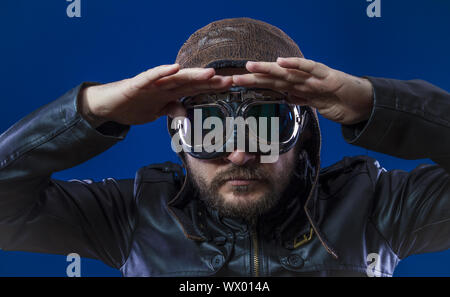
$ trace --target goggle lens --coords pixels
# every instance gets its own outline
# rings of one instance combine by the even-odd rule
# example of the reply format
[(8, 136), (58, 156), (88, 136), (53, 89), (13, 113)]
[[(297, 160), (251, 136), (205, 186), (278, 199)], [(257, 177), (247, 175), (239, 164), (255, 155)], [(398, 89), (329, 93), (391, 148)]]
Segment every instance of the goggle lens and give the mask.
[[(255, 104), (249, 107), (246, 112), (246, 118), (252, 117), (256, 119), (256, 123), (257, 131), (252, 131), (258, 138), (263, 139), (268, 142), (276, 141), (283, 142), (289, 140), (293, 135), (295, 124), (295, 116), (290, 106), (286, 104), (267, 103), (269, 104)], [(272, 126), (277, 118), (278, 122), (278, 132), (278, 137), (274, 137)], [(250, 124), (250, 129), (253, 127)], [(265, 126), (260, 127), (261, 124)]]
[[(187, 109), (187, 113), (186, 118), (184, 122), (183, 129), (183, 134), (186, 136), (185, 139), (190, 139), (196, 143), (193, 144), (196, 146), (201, 146), (206, 135), (211, 132), (215, 129), (218, 129), (217, 124), (218, 120), (222, 125), (221, 129), (225, 130), (225, 126), (226, 116), (221, 108), (217, 106), (198, 106), (200, 107), (191, 108)], [(200, 128), (195, 128), (200, 137), (191, 137), (195, 131), (191, 128), (196, 125), (200, 125)], [(213, 139), (211, 142), (214, 144), (221, 140), (217, 139)], [(196, 115), (202, 116), (196, 119)], [(200, 143), (195, 142), (197, 141)], [(191, 143), (188, 144), (192, 145)]]
[(219, 158), (236, 149), (245, 149), (245, 151), (267, 154), (285, 153), (293, 147), (302, 132), (306, 113), (301, 107), (286, 103), (286, 94), (264, 89), (247, 89), (243, 87), (232, 87), (228, 92), (209, 94), (202, 94), (191, 97), (184, 97), (180, 100), (186, 109), (187, 113), (186, 118), (177, 120), (176, 127), (171, 128), (178, 131), (180, 143), (186, 151), (194, 157), (202, 159), (208, 159)]

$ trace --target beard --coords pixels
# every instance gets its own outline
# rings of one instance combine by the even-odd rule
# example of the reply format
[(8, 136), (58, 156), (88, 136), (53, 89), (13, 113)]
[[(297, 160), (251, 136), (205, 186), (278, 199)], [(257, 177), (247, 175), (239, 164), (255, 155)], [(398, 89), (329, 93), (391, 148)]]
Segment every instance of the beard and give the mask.
[[(190, 182), (198, 195), (199, 199), (205, 203), (207, 207), (217, 211), (221, 217), (239, 218), (243, 219), (250, 223), (254, 223), (258, 217), (265, 215), (277, 205), (287, 193), (286, 192), (295, 181), (295, 169), (299, 159), (297, 153), (295, 162), (288, 162), (285, 169), (279, 175), (275, 176), (270, 172), (258, 163), (240, 166), (232, 164), (226, 169), (218, 173), (209, 183), (189, 166), (187, 168), (189, 172)], [(234, 178), (253, 179), (260, 181), (258, 182), (265, 187), (265, 191), (256, 199), (236, 199), (239, 201), (228, 201), (223, 195), (219, 193), (219, 189), (229, 180)], [(231, 187), (233, 196), (242, 196), (247, 194), (251, 194), (252, 187), (245, 185), (236, 185)]]

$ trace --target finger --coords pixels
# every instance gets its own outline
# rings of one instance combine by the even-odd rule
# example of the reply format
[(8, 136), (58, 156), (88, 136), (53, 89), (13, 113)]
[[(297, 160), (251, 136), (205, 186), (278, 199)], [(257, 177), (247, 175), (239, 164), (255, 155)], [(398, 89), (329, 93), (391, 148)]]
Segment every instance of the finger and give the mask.
[(295, 69), (309, 73), (314, 76), (321, 78), (326, 77), (328, 73), (326, 66), (320, 63), (315, 62), (315, 61), (302, 58), (293, 57), (285, 58), (279, 57), (277, 60), (277, 64), (285, 68)]
[(186, 68), (181, 70), (177, 73), (171, 76), (164, 77), (154, 82), (154, 85), (158, 87), (163, 90), (169, 90), (183, 85), (187, 83), (198, 81), (204, 81), (209, 79), (215, 75), (215, 70), (212, 68)]
[(296, 104), (303, 105), (307, 105), (311, 107), (315, 108), (319, 110), (330, 106), (330, 104), (329, 99), (328, 101), (326, 97), (321, 96), (316, 93), (312, 92), (299, 92), (295, 93), (290, 93), (288, 97), (292, 98), (287, 100), (289, 100)]
[(165, 65), (161, 65), (150, 69), (146, 71), (139, 74), (133, 78), (132, 77), (134, 87), (137, 88), (141, 88), (150, 83), (160, 78), (174, 74), (178, 72), (180, 67), (178, 63), (174, 63), (176, 64)]
[(283, 79), (280, 79), (268, 74), (253, 73), (251, 74), (233, 75), (233, 84), (246, 87), (267, 88), (282, 91), (287, 91), (292, 88), (293, 84)]
[(207, 81), (203, 82), (198, 82), (186, 84), (170, 91), (177, 94), (181, 97), (186, 96), (192, 96), (203, 93), (224, 91), (228, 89), (232, 86), (233, 81), (231, 76), (221, 76), (217, 75)]
[(289, 94), (287, 101), (297, 105), (303, 106), (305, 105), (309, 105), (310, 103), (310, 101), (305, 97)]
[(278, 78), (280, 78), (293, 83), (299, 83), (304, 82), (312, 74), (301, 71), (294, 69), (290, 69), (284, 68), (279, 65), (275, 62), (255, 62), (249, 61), (246, 65), (247, 70), (253, 73), (262, 73), (269, 74)]

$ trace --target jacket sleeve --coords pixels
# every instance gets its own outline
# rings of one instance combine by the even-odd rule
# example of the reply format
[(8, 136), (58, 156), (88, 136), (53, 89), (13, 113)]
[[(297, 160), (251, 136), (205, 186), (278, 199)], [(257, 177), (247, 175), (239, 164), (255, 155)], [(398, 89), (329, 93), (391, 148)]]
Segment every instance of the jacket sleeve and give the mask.
[(374, 91), (374, 106), (369, 120), (359, 124), (342, 126), (343, 136), (347, 142), (375, 151), (406, 159), (415, 159), (428, 158), (437, 163), (420, 165), (410, 172), (399, 170), (387, 171), (378, 165), (376, 182), (374, 182), (374, 201), (370, 219), (398, 256), (402, 259), (412, 254), (439, 251), (450, 248), (450, 94), (445, 91), (422, 80), (404, 81), (371, 77), (365, 77), (371, 81)]
[(129, 130), (129, 126), (109, 122), (95, 129), (77, 112), (77, 103), (79, 91), (89, 83), (83, 83), (52, 102), (31, 113), (0, 135), (0, 249), (61, 254), (77, 253), (81, 256), (98, 259), (113, 267), (120, 267), (124, 259), (134, 224), (133, 180), (116, 180), (111, 178), (96, 182), (89, 180), (76, 180), (64, 181), (51, 179), (52, 173), (73, 167), (106, 150), (123, 139)]

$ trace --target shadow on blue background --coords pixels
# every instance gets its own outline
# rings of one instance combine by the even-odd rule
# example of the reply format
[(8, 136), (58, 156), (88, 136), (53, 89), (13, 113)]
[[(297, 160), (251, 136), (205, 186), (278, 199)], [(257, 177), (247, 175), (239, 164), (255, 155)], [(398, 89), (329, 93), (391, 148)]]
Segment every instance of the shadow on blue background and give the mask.
[[(179, 49), (191, 33), (216, 19), (247, 16), (265, 21), (282, 29), (298, 43), (305, 56), (351, 74), (379, 76), (401, 79), (421, 78), (450, 91), (449, 58), (450, 1), (441, 0), (418, 1), (414, 0), (382, 1), (382, 16), (378, 19), (368, 18), (366, 14), (367, 0), (337, 1), (333, 0), (297, 1), (190, 1), (102, 0), (92, 1), (82, 0), (82, 17), (70, 19), (66, 14), (67, 0), (40, 1), (2, 0), (0, 4), (0, 30), (2, 38), (0, 45), (0, 90), (2, 107), (0, 121), (0, 133), (35, 109), (53, 100), (83, 81), (109, 82), (126, 78), (158, 65), (173, 63)], [(164, 120), (161, 119), (151, 124), (133, 127), (125, 141), (80, 166), (54, 174), (57, 179), (90, 178), (97, 180), (107, 177), (126, 178), (133, 177), (137, 169), (146, 164), (168, 160), (178, 162), (177, 157), (171, 150)], [(67, 263), (65, 256), (0, 251), (0, 276), (65, 276)], [(339, 125), (320, 118), (324, 141), (322, 150), (323, 166), (327, 166), (348, 155), (367, 154), (378, 159), (384, 168), (410, 170), (419, 164), (430, 160), (405, 161), (346, 144), (342, 138)], [(396, 271), (395, 276), (450, 276), (450, 251), (413, 256), (401, 262)], [(82, 259), (82, 276), (120, 276), (119, 272), (96, 260)]]

